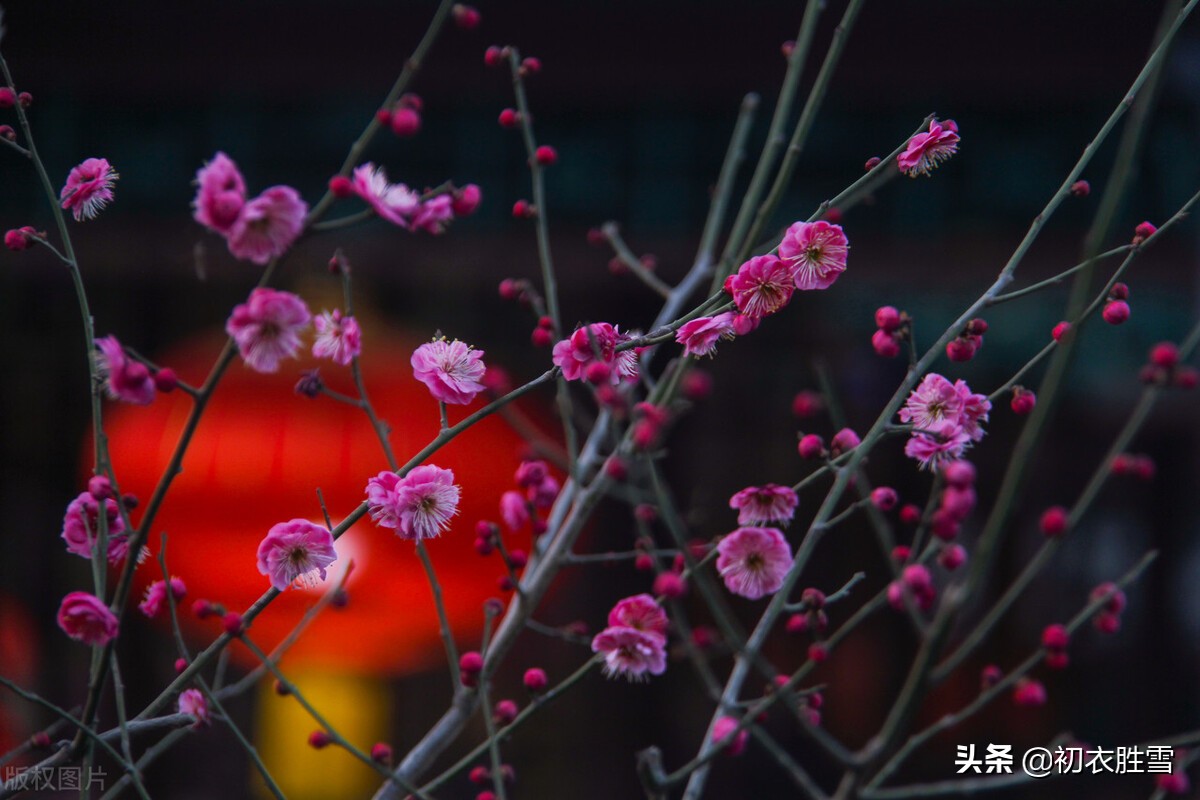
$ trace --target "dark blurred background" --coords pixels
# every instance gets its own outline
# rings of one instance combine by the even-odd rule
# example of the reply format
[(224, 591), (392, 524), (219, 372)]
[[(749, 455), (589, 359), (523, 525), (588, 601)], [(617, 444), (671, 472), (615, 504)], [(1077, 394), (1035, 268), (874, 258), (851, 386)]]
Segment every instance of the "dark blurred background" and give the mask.
[[(791, 396), (816, 384), (814, 362), (827, 365), (851, 425), (865, 430), (904, 372), (902, 363), (881, 362), (870, 349), (873, 309), (885, 302), (910, 311), (925, 342), (983, 290), (1133, 80), (1149, 49), (1162, 4), (1123, 0), (1080, 3), (900, 1), (866, 4), (775, 225), (806, 217), (934, 112), (959, 122), (962, 150), (929, 179), (895, 181), (843, 219), (852, 247), (848, 272), (829, 292), (801, 297), (751, 337), (725, 345), (710, 366), (716, 391), (676, 428), (666, 469), (697, 536), (709, 538), (734, 525), (725, 498), (750, 483), (794, 483), (809, 468), (796, 458)], [(512, 43), (545, 65), (528, 84), (539, 140), (557, 147), (561, 161), (547, 173), (551, 233), (566, 321), (603, 319), (638, 328), (653, 319), (655, 299), (631, 278), (608, 273), (609, 252), (587, 245), (587, 228), (615, 219), (635, 252), (654, 254), (663, 279), (678, 279), (688, 268), (742, 95), (758, 91), (765, 99), (751, 141), (756, 154), (785, 65), (779, 45), (797, 35), (801, 2), (620, 2), (484, 4), (478, 30), (446, 29), (413, 88), (425, 101), (422, 132), (410, 141), (383, 134), (365, 155), (411, 186), (474, 182), (483, 188), (482, 209), (441, 237), (413, 236), (378, 222), (309, 239), (287, 259), (279, 284), (335, 293), (324, 264), (339, 245), (353, 262), (359, 301), (417, 338), (441, 329), (477, 344), (520, 379), (541, 373), (549, 355), (528, 346), (529, 316), (495, 295), (502, 277), (538, 278), (533, 228), (508, 212), (530, 190), (519, 136), (496, 125), (498, 111), (513, 104), (508, 80), (482, 63), (486, 45)], [(238, 161), (252, 190), (287, 182), (314, 203), (420, 37), (434, 6), (423, 1), (93, 3), (6, 1), (4, 52), (20, 89), (32, 91), (36, 140), (56, 186), (82, 158), (104, 155), (121, 172), (116, 201), (95, 222), (71, 225), (99, 329), (152, 356), (186, 339), (218, 330), (259, 276), (189, 218), (195, 170), (219, 149)], [(1035, 645), (1042, 625), (1074, 614), (1093, 585), (1119, 575), (1149, 547), (1163, 554), (1135, 589), (1119, 635), (1079, 634), (1068, 673), (1042, 673), (1051, 697), (1044, 709), (1015, 709), (1004, 699), (975, 722), (933, 743), (906, 774), (915, 780), (949, 776), (956, 743), (1035, 745), (1062, 731), (1111, 747), (1197, 727), (1200, 596), (1198, 406), (1194, 395), (1167, 394), (1131, 449), (1157, 459), (1154, 483), (1115, 482), (990, 644), (929, 705), (925, 721), (970, 699), (982, 663), (1016, 664)], [(45, 252), (0, 253), (0, 316), (12, 381), (0, 395), (4, 556), (0, 563), (0, 670), (70, 706), (86, 674), (81, 650), (49, 625), (60, 597), (87, 576), (58, 540), (64, 505), (81, 490), (80, 454), (90, 421), (78, 313), (67, 274)], [(1036, 518), (1047, 504), (1071, 504), (1138, 396), (1137, 370), (1154, 341), (1182, 339), (1199, 308), (1196, 224), (1187, 222), (1140, 260), (1131, 275), (1133, 319), (1124, 326), (1089, 329), (998, 565), (1001, 579), (1017, 572), (1038, 544)], [(520, 777), (514, 796), (639, 797), (631, 754), (652, 743), (663, 746), (669, 768), (694, 753), (711, 709), (683, 661), (645, 687), (592, 678), (505, 748)], [(1200, 20), (1184, 26), (1109, 246), (1127, 241), (1139, 220), (1165, 221), (1200, 185)], [(886, 712), (912, 650), (906, 625), (887, 613), (850, 640), (816, 676), (827, 685), (824, 725), (852, 746), (862, 745)], [(937, 367), (989, 393), (1043, 345), (1065, 308), (1066, 288), (995, 309), (984, 349), (972, 364)], [(165, 797), (251, 796), (256, 778), (230, 736), (203, 732), (148, 773), (152, 792)], [(1115, 135), (1086, 172), (1093, 196), (1065, 202), (1023, 264), (1017, 281), (1043, 278), (1075, 263), (1115, 151)], [(648, 576), (625, 568), (577, 574), (544, 614), (555, 625), (581, 618), (596, 628), (616, 598), (650, 588)], [(805, 581), (831, 592), (858, 568), (871, 575), (856, 599), (881, 586), (885, 570), (867, 530), (850, 526), (828, 540)], [(444, 675), (418, 673), (392, 684), (391, 740), (402, 753), (436, 717), (446, 700)], [(33, 170), (7, 149), (0, 152), (0, 227), (53, 226)], [(710, 797), (794, 797), (787, 780), (756, 750), (716, 766)], [(123, 642), (132, 699), (152, 697), (164, 681), (165, 631), (137, 622)], [(1002, 402), (993, 413), (988, 437), (974, 452), (983, 509), (988, 508), (1020, 424)], [(1144, 797), (1150, 777), (1085, 778), (1011, 796)], [(898, 440), (871, 459), (870, 476), (918, 502), (928, 481), (902, 457)], [(561, 677), (586, 654), (581, 648), (531, 637), (522, 651)], [(605, 508), (592, 535), (597, 548), (628, 549), (633, 535), (627, 508)], [(828, 786), (834, 775), (809, 742), (777, 718), (769, 729)], [(0, 701), (11, 741), (49, 720), (5, 694)], [(823, 16), (806, 86), (846, 3), (832, 0)], [(769, 654), (782, 670), (799, 665), (808, 641), (783, 639)], [(499, 676), (498, 695), (519, 693), (520, 670)], [(256, 703), (241, 701), (232, 712), (253, 728)], [(475, 796), (460, 777), (443, 796)], [(968, 547), (984, 514), (977, 511), (964, 537)], [(469, 519), (456, 532), (466, 559)], [(734, 602), (747, 618), (760, 606)], [(832, 433), (820, 420), (805, 429)]]

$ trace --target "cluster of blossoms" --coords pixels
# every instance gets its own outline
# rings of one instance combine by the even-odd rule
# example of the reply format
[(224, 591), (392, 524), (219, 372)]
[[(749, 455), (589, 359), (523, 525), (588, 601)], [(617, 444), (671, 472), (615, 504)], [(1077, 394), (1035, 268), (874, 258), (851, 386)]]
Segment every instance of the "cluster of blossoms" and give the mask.
[(768, 254), (751, 258), (725, 280), (724, 289), (736, 305), (737, 313), (726, 312), (713, 316), (694, 319), (681, 326), (676, 333), (676, 341), (684, 346), (685, 355), (704, 356), (714, 354), (718, 341), (748, 334), (755, 330), (765, 317), (775, 313), (789, 303), (795, 291), (827, 289), (846, 268), (848, 241), (841, 227), (827, 221), (797, 222), (789, 227), (778, 247), (778, 255)]
[(793, 519), (798, 503), (798, 495), (789, 487), (769, 483), (763, 486), (748, 487), (734, 494), (729, 501), (729, 507), (738, 511), (738, 528), (720, 540), (717, 546), (718, 554), (716, 566), (728, 590), (735, 594), (753, 600), (777, 592), (794, 562), (791, 548), (781, 532), (773, 527), (755, 527), (759, 525), (787, 524)]
[(356, 319), (337, 310), (323, 312), (314, 318), (302, 298), (292, 293), (260, 286), (252, 291), (246, 302), (236, 306), (226, 323), (225, 331), (234, 340), (246, 365), (258, 372), (275, 373), (284, 359), (296, 357), (301, 347), (301, 336), (311, 323), (315, 323), (316, 335), (312, 348), (313, 357), (324, 359), (328, 358), (341, 365), (348, 365), (361, 354), (361, 330)]
[(987, 421), (991, 405), (986, 396), (973, 393), (963, 379), (953, 383), (939, 374), (929, 373), (910, 395), (899, 414), (902, 421), (913, 425), (913, 433), (905, 448), (906, 455), (919, 461), (922, 468), (934, 468), (947, 461), (959, 459), (968, 448), (984, 436), (982, 424)]
[(604, 672), (610, 677), (623, 676), (632, 681), (643, 680), (650, 675), (660, 675), (666, 670), (666, 634), (668, 621), (665, 613), (649, 594), (641, 594), (620, 600), (608, 615), (608, 626), (593, 638), (592, 651), (603, 655), (605, 660)]
[(487, 370), (483, 360), (484, 351), (478, 350), (459, 340), (448, 341), (442, 336), (418, 347), (410, 357), (414, 376), (428, 387), (435, 399), (442, 403), (458, 405), (467, 405), (481, 392), (487, 388), (482, 381)]
[(89, 158), (72, 169), (60, 193), (60, 204), (62, 209), (71, 211), (77, 221), (94, 218), (114, 198), (113, 185), (119, 176), (107, 160), (102, 158)]
[(564, 379), (572, 381), (584, 379), (593, 384), (608, 384), (616, 386), (624, 382), (635, 382), (638, 377), (637, 353), (633, 349), (617, 350), (618, 346), (633, 339), (631, 335), (621, 333), (617, 327), (609, 323), (601, 322), (586, 325), (578, 329), (569, 337), (557, 343), (552, 350), (552, 362), (561, 369)]
[(547, 463), (541, 460), (529, 460), (521, 463), (517, 469), (514, 478), (520, 490), (508, 490), (502, 494), (499, 503), (499, 515), (510, 531), (517, 531), (533, 518), (535, 533), (545, 532), (545, 524), (535, 517), (537, 510), (551, 508), (561, 488), (559, 481), (551, 475)]
[(269, 577), (271, 585), (280, 592), (294, 585), (313, 587), (326, 578), (326, 570), (337, 558), (332, 533), (326, 528), (303, 519), (293, 519), (272, 526), (260, 544), (257, 553), (257, 566), (260, 573)]
[(403, 539), (420, 540), (435, 537), (447, 529), (453, 516), (457, 514), (461, 488), (454, 484), (453, 471), (432, 465), (423, 465), (413, 469), (402, 478), (390, 471), (384, 471), (369, 480), (365, 489), (371, 517), (379, 526), (395, 529)]
[(128, 554), (129, 544), (124, 521), (117, 500), (106, 493), (99, 497), (86, 490), (69, 503), (64, 518), (61, 536), (66, 543), (67, 551), (87, 559), (91, 559), (99, 536), (100, 527), (100, 510), (102, 502), (107, 520), (107, 558), (110, 563), (118, 563), (124, 560)]
[(957, 124), (952, 120), (939, 121), (935, 119), (931, 121), (928, 131), (917, 134), (910, 139), (905, 149), (897, 158), (897, 165), (901, 171), (911, 177), (930, 174), (939, 164), (957, 152), (959, 137)]
[(247, 199), (245, 182), (235, 162), (222, 152), (218, 153), (197, 172), (198, 191), (193, 203), (195, 220), (225, 238), (229, 250), (236, 258), (263, 265), (285, 253), (302, 232), (308, 207), (295, 189), (287, 186), (272, 186), (253, 199)]

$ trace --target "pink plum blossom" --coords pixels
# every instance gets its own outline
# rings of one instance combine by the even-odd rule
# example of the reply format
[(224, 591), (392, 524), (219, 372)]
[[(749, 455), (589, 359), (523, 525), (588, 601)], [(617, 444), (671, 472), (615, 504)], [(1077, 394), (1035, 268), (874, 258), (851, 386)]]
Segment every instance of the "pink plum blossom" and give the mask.
[(435, 398), (443, 403), (461, 405), (469, 404), (477, 394), (487, 389), (482, 382), (486, 368), (482, 360), (484, 352), (456, 339), (449, 342), (443, 337), (421, 345), (412, 354), (411, 363), (415, 377), (426, 385)]
[(295, 356), (300, 347), (300, 333), (310, 322), (310, 313), (303, 300), (294, 294), (265, 287), (260, 287), (253, 290), (246, 303), (237, 305), (226, 324), (226, 332), (234, 339), (247, 366), (259, 372), (270, 373), (277, 371), (280, 361)]
[(604, 671), (608, 677), (624, 676), (631, 681), (646, 680), (649, 675), (661, 675), (666, 669), (665, 641), (661, 636), (632, 628), (616, 626), (607, 628), (592, 640), (592, 652), (603, 654), (605, 662)]
[(930, 372), (911, 393), (899, 414), (901, 421), (912, 424), (915, 431), (905, 447), (905, 454), (919, 461), (921, 467), (931, 469), (960, 458), (973, 443), (983, 438), (984, 432), (981, 424), (987, 421), (991, 406), (986, 396), (973, 393), (965, 381), (959, 380), (953, 384), (941, 375)]
[(412, 219), (421, 208), (420, 195), (403, 184), (389, 184), (385, 170), (369, 162), (356, 168), (353, 173), (353, 189), (380, 217), (399, 226), (408, 228)]
[(630, 339), (629, 335), (621, 334), (616, 326), (603, 322), (589, 324), (574, 331), (570, 337), (559, 342), (554, 346), (552, 356), (554, 364), (560, 367), (564, 378), (568, 380), (579, 380), (585, 377), (588, 367), (597, 362), (610, 368), (609, 381), (614, 385), (618, 385), (623, 381), (635, 381), (638, 375), (637, 356), (633, 350), (616, 351), (617, 346)]
[[(152, 618), (156, 616), (167, 597), (167, 582), (163, 580), (156, 580), (147, 587), (143, 600), (137, 608), (146, 616)], [(176, 577), (170, 577), (171, 592), (177, 604), (186, 594), (186, 586), (182, 580)]]
[(257, 556), (257, 567), (260, 573), (269, 577), (271, 585), (280, 592), (294, 585), (312, 588), (326, 578), (326, 568), (337, 559), (333, 536), (327, 528), (302, 519), (293, 519), (272, 526), (258, 547)]
[[(88, 559), (92, 558), (95, 545), (99, 535), (99, 501), (89, 492), (83, 492), (70, 502), (65, 513), (61, 537), (66, 543), (68, 552)], [(128, 552), (128, 537), (124, 534), (125, 526), (116, 501), (112, 497), (103, 500), (107, 518), (108, 532), (107, 558), (112, 563), (117, 563), (124, 559)]]
[(180, 693), (178, 700), (178, 713), (189, 715), (197, 719), (194, 727), (199, 728), (209, 723), (209, 711), (207, 701), (201, 691), (194, 688), (189, 688)]
[(690, 321), (681, 326), (676, 333), (676, 341), (684, 346), (685, 355), (705, 356), (714, 354), (719, 339), (731, 340), (735, 337), (733, 321), (735, 315), (730, 311), (711, 317), (700, 317)]
[(195, 220), (213, 231), (224, 234), (230, 230), (245, 204), (246, 188), (243, 178), (236, 164), (223, 152), (218, 152), (211, 161), (206, 163), (197, 173), (198, 192), (193, 202)]
[(104, 377), (106, 391), (110, 398), (144, 406), (154, 401), (156, 389), (153, 377), (145, 365), (128, 357), (123, 348), (114, 335), (96, 339), (96, 345), (100, 351), (97, 358), (100, 371)]
[(72, 169), (60, 193), (61, 209), (72, 211), (76, 221), (94, 218), (114, 197), (112, 187), (119, 176), (106, 159), (100, 158), (89, 158)]
[(71, 638), (92, 646), (104, 646), (118, 635), (119, 621), (103, 602), (93, 595), (79, 590), (66, 595), (61, 603), (57, 618), (58, 626)]
[(776, 528), (741, 527), (724, 537), (718, 544), (717, 570), (731, 593), (754, 600), (775, 592), (782, 586), (785, 577), (793, 562), (793, 556), (787, 541)]
[(432, 465), (425, 465), (414, 468), (403, 479), (390, 472), (383, 472), (368, 481), (366, 490), (369, 510), (376, 523), (381, 526), (395, 529), (401, 538), (418, 540), (435, 537), (448, 528), (451, 518), (457, 514), (461, 488), (454, 484), (453, 471)]
[(957, 125), (951, 120), (940, 122), (934, 119), (930, 124), (928, 131), (917, 134), (910, 139), (905, 150), (897, 157), (897, 164), (900, 170), (911, 177), (930, 174), (938, 165), (956, 152), (959, 140)]
[(846, 268), (848, 249), (848, 240), (840, 226), (822, 220), (811, 223), (798, 221), (788, 228), (778, 248), (779, 257), (791, 267), (796, 288), (802, 290), (825, 289), (832, 285)]
[(955, 382), (955, 389), (962, 402), (962, 410), (960, 421), (964, 430), (972, 441), (980, 441), (985, 434), (980, 424), (988, 421), (991, 404), (986, 396), (972, 392), (966, 382), (960, 379)]
[(911, 424), (918, 429), (929, 428), (936, 423), (946, 420), (958, 421), (963, 412), (963, 397), (953, 384), (941, 375), (930, 372), (911, 393), (899, 415), (902, 422)]
[(651, 595), (643, 593), (623, 599), (616, 604), (609, 614), (607, 623), (611, 627), (627, 627), (658, 636), (665, 641), (668, 623), (666, 613)]
[(729, 501), (729, 508), (739, 510), (738, 524), (744, 526), (760, 523), (782, 522), (786, 524), (792, 520), (798, 504), (798, 497), (791, 488), (770, 483), (760, 487), (748, 487), (736, 493)]
[(731, 294), (738, 309), (744, 316), (756, 319), (775, 313), (789, 302), (796, 287), (793, 265), (773, 255), (764, 255), (752, 258), (743, 264), (726, 282), (726, 290)]
[(274, 186), (265, 190), (257, 197), (245, 203), (227, 233), (227, 243), (230, 251), (235, 257), (262, 265), (286, 253), (302, 231), (308, 208), (295, 189), (287, 186)]
[(346, 366), (361, 353), (361, 332), (355, 317), (348, 315), (343, 315), (339, 309), (331, 312), (324, 312), (314, 318), (316, 336), (312, 349), (313, 356), (317, 358), (330, 358), (336, 363)]

